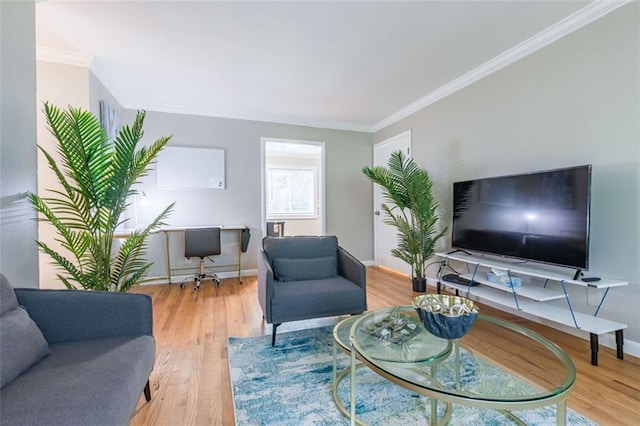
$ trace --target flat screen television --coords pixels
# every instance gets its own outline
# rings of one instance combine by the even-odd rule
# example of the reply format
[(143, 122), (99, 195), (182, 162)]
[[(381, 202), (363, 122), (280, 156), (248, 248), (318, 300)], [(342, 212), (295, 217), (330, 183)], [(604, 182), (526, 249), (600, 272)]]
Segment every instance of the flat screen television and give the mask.
[(591, 165), (580, 166), (515, 175), (491, 177), (453, 183), (452, 248), (473, 251), (579, 269), (588, 269), (589, 253), (589, 226), (590, 204)]

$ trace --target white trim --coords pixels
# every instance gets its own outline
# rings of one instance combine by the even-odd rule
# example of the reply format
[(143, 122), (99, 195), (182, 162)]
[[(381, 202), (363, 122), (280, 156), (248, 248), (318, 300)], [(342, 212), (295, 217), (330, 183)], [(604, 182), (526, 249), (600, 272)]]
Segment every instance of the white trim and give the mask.
[(319, 197), (320, 202), (321, 206), (320, 218), (321, 234), (326, 234), (327, 203), (326, 194), (326, 178), (327, 174), (326, 161), (326, 142), (318, 142), (321, 147), (321, 168), (319, 177), (319, 184), (318, 188), (320, 192)]
[[(624, 353), (640, 358), (640, 342), (637, 342), (625, 339), (624, 344)], [(609, 336), (611, 343), (607, 342), (607, 347), (615, 348), (615, 340), (613, 336)]]
[(608, 14), (631, 1), (632, 0), (619, 0), (613, 1), (597, 0), (569, 16), (561, 20), (539, 33), (522, 42), (472, 70), (382, 120), (372, 126), (372, 131), (376, 132), (440, 100), (445, 98), (483, 78), (498, 71), (507, 66), (553, 43), (563, 37)]
[[(169, 285), (168, 280), (166, 276), (155, 276), (146, 278), (138, 285)], [(172, 275), (172, 281), (171, 285), (180, 285), (181, 282), (190, 278), (193, 279), (194, 274), (182, 274), (180, 275)], [(220, 279), (233, 278), (237, 278), (238, 274), (237, 269), (236, 271), (216, 272), (216, 274)], [(251, 276), (257, 276), (257, 269), (249, 269), (247, 270), (242, 270), (241, 275), (243, 278)], [(205, 283), (208, 281), (204, 281)]]
[[(400, 139), (404, 139), (404, 138), (408, 137), (409, 141), (409, 149), (411, 149), (411, 145), (412, 129), (407, 130), (402, 132), (384, 140), (380, 142), (375, 143), (373, 147), (374, 149), (373, 153), (377, 152), (374, 150), (381, 148), (385, 146), (393, 143)], [(411, 156), (411, 152), (408, 152), (406, 156)], [(375, 167), (375, 156), (373, 159)]]
[(89, 68), (93, 61), (94, 55), (89, 54), (58, 49), (40, 46), (36, 46), (36, 59), (40, 61), (58, 63), (68, 65), (79, 66)]
[(261, 212), (261, 228), (262, 234), (260, 240), (267, 235), (267, 229), (266, 221), (267, 217), (266, 210), (266, 143), (269, 139), (261, 136), (260, 141), (260, 164), (261, 168), (260, 173), (260, 192), (261, 198), (260, 202)]
[[(269, 183), (269, 171), (277, 170), (286, 171), (300, 171), (311, 172), (313, 177), (312, 188), (313, 193), (311, 197), (312, 201), (311, 212), (307, 213), (286, 212), (286, 213), (270, 213), (268, 207), (266, 216), (267, 220), (294, 219), (308, 219), (317, 220), (319, 215), (318, 211), (320, 198), (319, 181), (319, 174), (318, 167), (309, 165), (279, 165), (266, 168), (267, 183)], [(267, 195), (270, 193), (270, 185), (266, 185), (265, 188)], [(269, 203), (267, 202), (267, 208)]]
[(262, 235), (266, 237), (266, 223), (267, 219), (266, 208), (266, 151), (265, 147), (267, 142), (296, 144), (303, 145), (314, 145), (320, 147), (320, 168), (317, 172), (317, 188), (319, 192), (317, 200), (320, 204), (318, 214), (320, 221), (321, 234), (326, 234), (326, 215), (327, 217), (326, 200), (326, 143), (323, 141), (318, 141), (295, 139), (278, 138), (270, 137), (260, 137), (261, 149), (261, 209)]
[[(521, 59), (553, 43), (563, 37), (595, 21), (632, 1), (633, 0), (596, 0), (583, 8), (483, 64), (374, 124), (349, 123), (298, 118), (294, 117), (268, 114), (258, 115), (232, 115), (202, 107), (142, 102), (127, 100), (115, 93), (113, 87), (108, 88), (124, 109), (151, 111), (253, 121), (299, 126), (371, 133), (376, 132), (407, 117), (428, 106)], [(94, 59), (94, 55), (40, 46), (36, 46), (37, 60), (87, 67), (90, 68)], [(100, 78), (99, 73), (92, 69), (93, 74), (104, 83), (104, 79)]]

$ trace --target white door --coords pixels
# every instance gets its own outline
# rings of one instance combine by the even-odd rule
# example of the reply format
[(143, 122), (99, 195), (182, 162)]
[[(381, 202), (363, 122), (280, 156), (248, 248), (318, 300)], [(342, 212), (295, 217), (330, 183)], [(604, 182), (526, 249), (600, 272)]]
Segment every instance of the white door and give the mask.
[[(381, 189), (378, 185), (374, 185), (374, 206), (373, 210), (374, 218), (374, 253), (376, 265), (392, 269), (407, 275), (411, 274), (411, 267), (401, 260), (391, 255), (391, 250), (397, 246), (397, 232), (394, 227), (384, 223), (384, 215), (381, 206), (385, 201)], [(373, 162), (374, 166), (379, 166), (388, 167), (388, 161), (392, 152), (401, 150), (405, 153), (407, 157), (411, 155), (411, 129), (384, 141), (374, 145), (373, 152)]]

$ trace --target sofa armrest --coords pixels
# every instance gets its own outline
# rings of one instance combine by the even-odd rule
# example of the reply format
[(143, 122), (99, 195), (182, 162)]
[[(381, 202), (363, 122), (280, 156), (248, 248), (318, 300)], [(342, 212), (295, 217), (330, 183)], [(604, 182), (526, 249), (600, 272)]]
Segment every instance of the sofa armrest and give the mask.
[(25, 307), (30, 316), (36, 323), (49, 343), (55, 343), (121, 336), (139, 336), (144, 335), (153, 336), (153, 324), (152, 301), (150, 296), (142, 294), (113, 293), (93, 291), (69, 290), (15, 289), (18, 302)]
[(366, 267), (357, 259), (341, 247), (339, 245), (338, 250), (338, 273), (342, 276), (358, 285), (366, 291)]
[(271, 323), (272, 316), (271, 309), (271, 300), (273, 296), (273, 288), (274, 274), (269, 261), (263, 249), (260, 249), (258, 255), (257, 264), (258, 262), (258, 299), (263, 312), (263, 315), (267, 323)]

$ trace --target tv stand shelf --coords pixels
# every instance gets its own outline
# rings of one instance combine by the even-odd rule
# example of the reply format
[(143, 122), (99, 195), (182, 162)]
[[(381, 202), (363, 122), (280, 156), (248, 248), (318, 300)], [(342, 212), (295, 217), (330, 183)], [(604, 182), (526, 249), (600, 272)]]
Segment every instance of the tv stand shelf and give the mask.
[[(564, 299), (565, 295), (559, 291), (542, 287), (525, 285), (523, 286), (513, 288), (486, 280), (478, 277), (474, 277), (474, 274), (462, 274), (461, 277), (462, 277), (487, 287), (509, 293), (515, 292), (518, 296), (537, 301), (547, 301), (560, 299)], [(468, 286), (458, 285), (465, 291), (468, 289)], [(442, 280), (442, 282), (446, 282), (446, 280)]]
[[(513, 263), (482, 256), (476, 256), (461, 252), (436, 253), (442, 260), (437, 279), (437, 289), (440, 293), (443, 285), (474, 300), (491, 302), (495, 305), (516, 313), (520, 311), (559, 324), (590, 332), (591, 362), (597, 366), (598, 336), (607, 333), (615, 333), (618, 358), (623, 359), (623, 330), (628, 326), (625, 324), (597, 317), (598, 312), (610, 288), (624, 286), (629, 283), (620, 280), (606, 279), (589, 283), (574, 279), (545, 265), (529, 263)], [(593, 316), (573, 310), (569, 296), (566, 290), (566, 285), (573, 285), (588, 288), (603, 289), (604, 293)], [(544, 286), (523, 282), (521, 286), (513, 287), (492, 282), (483, 278), (484, 273), (493, 268), (508, 272), (509, 276), (532, 277), (545, 280)], [(466, 264), (472, 272), (460, 275), (470, 281), (469, 285), (448, 282), (442, 278), (446, 269), (451, 269), (449, 262), (458, 261)], [(567, 309), (543, 302), (566, 299)], [(549, 281), (560, 282), (562, 291), (545, 287)]]

